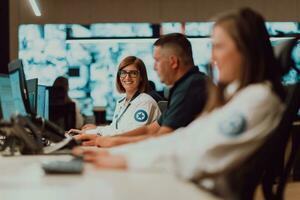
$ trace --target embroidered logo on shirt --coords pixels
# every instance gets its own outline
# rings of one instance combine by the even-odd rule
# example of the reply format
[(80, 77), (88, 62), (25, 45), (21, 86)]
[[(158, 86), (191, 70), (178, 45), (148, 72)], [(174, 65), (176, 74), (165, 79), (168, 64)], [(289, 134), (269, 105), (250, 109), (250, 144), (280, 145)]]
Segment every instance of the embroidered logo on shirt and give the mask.
[(225, 135), (230, 136), (236, 136), (240, 134), (245, 131), (246, 127), (246, 120), (244, 116), (240, 113), (234, 113), (236, 114), (232, 114), (224, 119), (220, 124), (219, 127), (220, 132)]
[(139, 122), (143, 122), (147, 120), (148, 119), (148, 115), (146, 111), (142, 110), (138, 110), (138, 112), (137, 110), (134, 116), (135, 120)]

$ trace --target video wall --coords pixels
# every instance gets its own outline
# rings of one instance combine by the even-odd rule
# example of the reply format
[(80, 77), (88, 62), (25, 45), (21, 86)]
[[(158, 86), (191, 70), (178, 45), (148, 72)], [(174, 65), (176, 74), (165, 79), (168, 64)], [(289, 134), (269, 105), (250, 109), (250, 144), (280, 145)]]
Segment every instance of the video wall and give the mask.
[[(136, 56), (142, 59), (146, 64), (148, 75), (150, 80), (154, 81), (157, 90), (161, 91), (165, 86), (161, 84), (157, 75), (153, 68), (154, 61), (152, 57), (153, 43), (159, 35), (174, 32), (178, 32), (185, 33), (189, 38), (192, 44), (193, 52), (195, 63), (203, 72), (207, 73), (207, 65), (210, 61), (211, 49), (211, 45), (209, 37), (213, 23), (209, 22), (199, 23), (192, 22), (188, 23), (163, 23), (159, 25), (159, 34), (154, 27), (158, 27), (148, 23), (106, 23), (85, 25), (73, 24), (48, 24), (42, 25), (28, 24), (19, 26), (19, 58), (23, 59), (26, 79), (38, 78), (41, 85), (51, 86), (58, 76), (65, 76), (69, 78), (70, 89), (69, 94), (72, 98), (78, 100), (83, 114), (88, 116), (92, 115), (93, 107), (100, 106), (106, 108), (106, 116), (107, 120), (111, 120), (115, 106), (116, 100), (121, 96), (117, 92), (115, 86), (115, 78), (117, 71), (118, 65), (123, 58), (130, 55)], [(300, 33), (300, 27), (299, 23), (292, 22), (266, 23), (270, 35), (277, 37), (283, 37), (287, 34)], [(284, 82), (292, 82), (299, 79), (295, 72), (291, 71), (289, 75), (285, 78)], [(300, 69), (300, 43), (293, 54)], [(280, 40), (274, 40), (274, 45), (280, 43)]]

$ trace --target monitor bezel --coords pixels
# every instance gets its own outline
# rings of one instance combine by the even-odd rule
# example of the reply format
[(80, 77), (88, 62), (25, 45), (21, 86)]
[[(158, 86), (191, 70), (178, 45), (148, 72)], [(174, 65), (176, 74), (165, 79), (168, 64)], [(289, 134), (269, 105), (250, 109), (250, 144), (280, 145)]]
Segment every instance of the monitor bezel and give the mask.
[[(0, 119), (4, 119), (4, 116), (2, 107), (1, 98), (0, 99)], [(9, 75), (8, 74), (4, 74), (0, 73), (0, 77), (7, 78), (9, 79)]]
[[(38, 96), (37, 98), (38, 92), (38, 78), (32, 78), (34, 79), (30, 79), (26, 80), (27, 87), (28, 91), (28, 98), (30, 105), (31, 113), (32, 113), (36, 114), (37, 112), (37, 100)], [(34, 97), (34, 107), (31, 107), (31, 103), (30, 101), (29, 94), (32, 92), (34, 92), (35, 96)]]

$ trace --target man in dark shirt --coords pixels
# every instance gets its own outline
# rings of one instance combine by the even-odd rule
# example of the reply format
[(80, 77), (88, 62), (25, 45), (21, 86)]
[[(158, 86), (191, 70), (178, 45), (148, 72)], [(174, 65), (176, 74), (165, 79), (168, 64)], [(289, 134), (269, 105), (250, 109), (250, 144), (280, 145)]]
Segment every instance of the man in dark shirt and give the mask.
[(199, 67), (194, 66), (183, 76), (178, 80), (170, 90), (170, 97), (168, 103), (167, 109), (161, 116), (157, 121), (160, 126), (165, 126), (170, 127), (174, 130), (181, 127), (187, 126), (202, 110), (206, 101), (206, 90), (205, 86), (206, 78), (205, 74), (201, 73), (198, 68)]
[(183, 34), (177, 33), (164, 35), (154, 43), (154, 51), (153, 56), (155, 61), (154, 68), (160, 78), (161, 82), (165, 84), (171, 88), (167, 109), (158, 120), (146, 126), (144, 126), (122, 134), (120, 136), (108, 137), (94, 135), (80, 134), (74, 138), (78, 140), (89, 140), (82, 143), (82, 144), (87, 146), (94, 145), (102, 147), (108, 147), (139, 141), (154, 136), (158, 136), (169, 133), (178, 128), (186, 126), (201, 112), (206, 102), (206, 76), (198, 70), (198, 68), (194, 66), (191, 44)]

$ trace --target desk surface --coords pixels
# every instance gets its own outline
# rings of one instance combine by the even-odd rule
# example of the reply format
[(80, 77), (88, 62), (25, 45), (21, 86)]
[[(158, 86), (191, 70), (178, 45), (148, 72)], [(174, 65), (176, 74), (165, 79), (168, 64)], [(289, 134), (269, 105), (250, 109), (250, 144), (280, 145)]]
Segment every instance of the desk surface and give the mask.
[(215, 199), (208, 194), (200, 190), (192, 184), (182, 181), (175, 177), (167, 174), (136, 172), (131, 172), (112, 170), (98, 170), (89, 164), (85, 164), (84, 172), (80, 175), (46, 175), (41, 168), (41, 163), (45, 161), (58, 160), (67, 160), (71, 158), (70, 156), (26, 156), (4, 157), (0, 157), (0, 191), (1, 199), (6, 200), (14, 200), (36, 199), (40, 200), (61, 199), (70, 199), (74, 200), (78, 199), (99, 200), (121, 200), (125, 199), (131, 200), (138, 199), (149, 200), (168, 199), (177, 200), (182, 199), (197, 200), (204, 199), (206, 200)]

